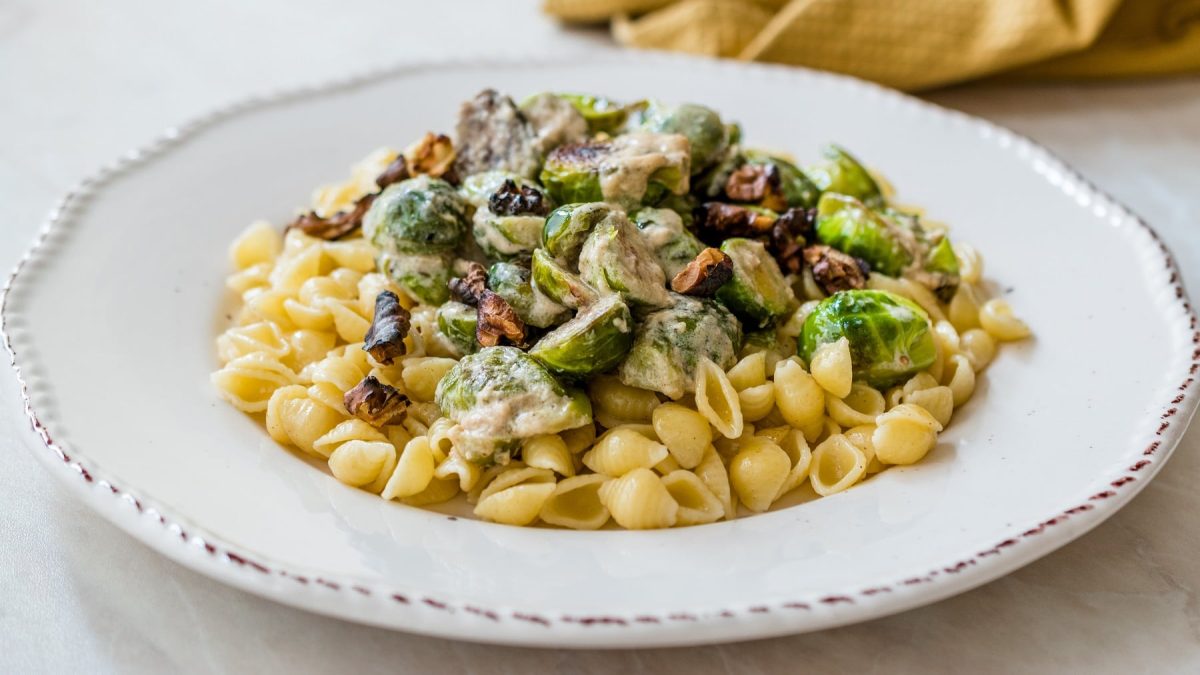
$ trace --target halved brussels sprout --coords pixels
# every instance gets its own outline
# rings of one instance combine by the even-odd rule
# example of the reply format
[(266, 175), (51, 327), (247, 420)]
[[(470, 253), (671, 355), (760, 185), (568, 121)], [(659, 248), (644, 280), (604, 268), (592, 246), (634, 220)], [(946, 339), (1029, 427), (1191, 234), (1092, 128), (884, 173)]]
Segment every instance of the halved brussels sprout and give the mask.
[(468, 205), (448, 182), (422, 175), (389, 186), (377, 196), (363, 218), (363, 235), (384, 253), (403, 254), (433, 254), (454, 251), (466, 229), (468, 220)]
[(784, 159), (762, 151), (754, 150), (744, 150), (746, 163), (751, 165), (774, 166), (779, 173), (780, 181), (779, 189), (789, 208), (803, 207), (808, 208), (815, 206), (822, 190), (795, 165)]
[(626, 122), (628, 115), (628, 108), (607, 98), (586, 94), (559, 93), (555, 95), (571, 104), (585, 119), (589, 131), (594, 134), (600, 132), (612, 133), (621, 128)]
[(576, 377), (585, 377), (608, 371), (622, 361), (633, 342), (633, 318), (627, 306), (617, 295), (608, 294), (583, 309), (572, 319), (541, 338), (528, 353), (556, 373)]
[(750, 326), (761, 328), (769, 326), (788, 313), (795, 299), (794, 294), (777, 263), (761, 242), (742, 238), (729, 238), (719, 248), (733, 260), (733, 277), (718, 290), (715, 297)]
[(532, 286), (530, 270), (522, 266), (505, 262), (497, 262), (489, 268), (487, 276), (487, 287), (505, 299), (525, 324), (541, 328), (546, 328), (562, 323), (571, 316), (567, 308), (551, 300)]
[(586, 283), (599, 290), (619, 293), (630, 306), (656, 308), (670, 306), (671, 299), (666, 288), (666, 278), (663, 270), (656, 261), (654, 252), (641, 234), (622, 212), (617, 211), (596, 226), (586, 240), (579, 256), (580, 277)]
[(948, 237), (942, 236), (926, 253), (924, 269), (926, 278), (917, 280), (931, 288), (943, 301), (947, 302), (952, 298), (960, 280), (958, 259)]
[(436, 389), (435, 400), (441, 411), (457, 424), (453, 432), (455, 447), (469, 460), (481, 463), (492, 462), (505, 463), (517, 440), (539, 435), (556, 433), (592, 423), (591, 405), (585, 393), (579, 390), (566, 388), (537, 360), (515, 347), (499, 346), (485, 348), (474, 354), (463, 357), (439, 382)]
[(555, 147), (565, 143), (578, 142), (586, 139), (590, 131), (588, 121), (571, 102), (560, 96), (550, 93), (541, 93), (529, 97), (522, 101), (519, 107), (533, 128), (538, 140), (539, 150), (544, 154)]
[(474, 353), (478, 348), (475, 335), (477, 323), (477, 309), (462, 303), (452, 301), (442, 304), (437, 310), (436, 317), (439, 332), (463, 354)]
[(633, 345), (618, 371), (621, 381), (628, 385), (661, 392), (675, 400), (694, 389), (695, 369), (701, 358), (709, 358), (724, 370), (734, 365), (742, 340), (741, 324), (726, 308), (713, 300), (690, 297), (671, 293), (672, 306), (650, 313), (635, 329)]
[(655, 253), (667, 279), (672, 278), (706, 247), (697, 237), (684, 227), (683, 220), (675, 211), (663, 208), (644, 208), (633, 214), (632, 218), (642, 233), (644, 239)]
[(824, 192), (831, 192), (851, 196), (874, 208), (881, 208), (884, 203), (882, 192), (872, 176), (853, 156), (839, 146), (829, 145), (822, 149), (823, 163), (809, 167), (806, 172), (811, 181)]
[(606, 141), (562, 145), (550, 152), (539, 175), (547, 193), (558, 203), (604, 201), (618, 204), (626, 208), (657, 201), (667, 193), (684, 194), (688, 189), (690, 158), (688, 140), (680, 135), (639, 132), (621, 135)]
[(578, 309), (597, 300), (599, 296), (598, 292), (586, 284), (575, 274), (571, 272), (554, 260), (546, 250), (539, 248), (534, 251), (531, 264), (533, 286), (552, 301), (572, 309)]
[(449, 299), (448, 283), (452, 275), (451, 269), (453, 262), (449, 254), (431, 254), (427, 255), (407, 254), (395, 255), (383, 252), (378, 261), (380, 270), (404, 290), (424, 304), (439, 305)]
[(687, 103), (672, 106), (652, 101), (641, 116), (640, 129), (654, 133), (681, 134), (688, 139), (690, 146), (692, 173), (699, 173), (717, 160), (729, 145), (729, 130), (715, 111), (702, 105)]
[(900, 383), (931, 365), (936, 357), (936, 349), (928, 316), (921, 307), (906, 298), (885, 291), (873, 290), (852, 290), (837, 293), (822, 301), (806, 318), (800, 338), (800, 356), (809, 362), (819, 346), (846, 337), (850, 347), (855, 379), (864, 380), (872, 386), (881, 389)]
[(509, 260), (514, 258), (527, 256), (539, 245), (545, 220), (542, 216), (530, 215), (501, 216), (493, 213), (486, 207), (476, 210), (472, 220), (472, 235), (479, 248), (489, 259)]
[(552, 211), (546, 219), (542, 231), (541, 242), (546, 251), (556, 259), (574, 267), (584, 242), (594, 227), (613, 212), (613, 208), (601, 202), (565, 204)]
[(820, 241), (850, 255), (866, 260), (872, 269), (893, 277), (899, 276), (914, 259), (914, 253), (918, 248), (917, 236), (914, 232), (889, 219), (882, 217), (860, 201), (850, 196), (828, 192), (822, 195), (817, 208), (816, 234)]

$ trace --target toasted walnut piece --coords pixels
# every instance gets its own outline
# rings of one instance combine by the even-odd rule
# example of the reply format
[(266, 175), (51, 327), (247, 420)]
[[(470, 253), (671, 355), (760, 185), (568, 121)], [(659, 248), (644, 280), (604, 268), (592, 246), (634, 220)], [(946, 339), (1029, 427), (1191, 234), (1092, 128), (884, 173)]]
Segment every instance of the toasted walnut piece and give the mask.
[(777, 219), (771, 215), (757, 212), (746, 207), (716, 202), (710, 202), (697, 207), (694, 213), (696, 224), (703, 238), (712, 243), (718, 243), (725, 238), (734, 237), (753, 237), (767, 233)]
[(434, 177), (441, 177), (449, 171), (456, 157), (456, 153), (451, 140), (448, 136), (431, 132), (426, 132), (423, 137), (408, 147), (403, 153), (411, 174), (425, 174)]
[(733, 261), (728, 255), (716, 248), (709, 247), (703, 250), (678, 273), (671, 281), (671, 290), (686, 295), (708, 297), (716, 293), (721, 286), (733, 277)]
[(803, 237), (808, 240), (813, 239), (816, 217), (816, 209), (792, 208), (781, 213), (776, 223), (795, 236)]
[(402, 181), (411, 177), (408, 167), (407, 161), (403, 155), (398, 155), (384, 170), (375, 180), (376, 185), (382, 190), (392, 184)]
[(549, 204), (544, 198), (543, 194), (536, 189), (528, 186), (519, 186), (511, 179), (506, 179), (502, 186), (489, 197), (489, 210), (496, 215), (514, 216), (527, 214), (545, 216), (550, 212)]
[(468, 264), (468, 268), (465, 277), (459, 278), (452, 278), (448, 283), (449, 290), (456, 300), (468, 305), (477, 306), (482, 295), (486, 289), (487, 272), (482, 264), (473, 261)]
[(523, 346), (525, 339), (525, 325), (505, 299), (492, 291), (486, 289), (479, 295), (477, 314), (476, 339), (479, 344), (484, 347), (497, 346), (503, 338), (515, 346)]
[(390, 291), (384, 290), (376, 296), (374, 318), (364, 338), (363, 350), (369, 353), (379, 364), (390, 365), (394, 359), (407, 353), (404, 338), (409, 334), (411, 314), (399, 304), (398, 297)]
[(777, 211), (781, 211), (787, 208), (787, 201), (780, 188), (781, 178), (778, 168), (772, 164), (763, 165), (747, 164), (740, 167), (731, 174), (725, 183), (725, 193), (729, 199), (741, 202), (750, 202)]
[(354, 387), (345, 393), (343, 402), (347, 410), (356, 417), (374, 426), (382, 426), (404, 415), (410, 400), (395, 388), (381, 382), (373, 376), (367, 376)]
[(804, 259), (811, 267), (815, 281), (828, 295), (841, 291), (864, 288), (866, 284), (866, 273), (860, 260), (854, 257), (825, 245), (814, 245), (804, 249)]
[(351, 210), (340, 212), (328, 217), (322, 217), (311, 211), (298, 216), (288, 227), (298, 229), (308, 235), (327, 240), (335, 240), (350, 234), (360, 226), (363, 217), (375, 198), (376, 194), (368, 194), (359, 199)]
[(804, 237), (799, 237), (790, 232), (787, 227), (777, 222), (772, 228), (766, 243), (768, 250), (776, 260), (785, 273), (799, 273), (803, 266), (803, 250), (805, 242)]

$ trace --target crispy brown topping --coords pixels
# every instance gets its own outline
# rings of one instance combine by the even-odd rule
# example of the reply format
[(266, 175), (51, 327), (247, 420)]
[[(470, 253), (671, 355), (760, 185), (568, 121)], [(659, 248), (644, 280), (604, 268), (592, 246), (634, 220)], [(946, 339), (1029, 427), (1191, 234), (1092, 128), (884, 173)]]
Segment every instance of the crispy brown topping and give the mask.
[(671, 289), (685, 295), (708, 297), (716, 293), (721, 286), (733, 277), (733, 261), (729, 256), (718, 249), (709, 247), (705, 249), (671, 280)]
[(787, 202), (780, 189), (781, 179), (778, 169), (774, 164), (761, 165), (747, 164), (740, 167), (731, 174), (725, 183), (725, 193), (733, 201), (748, 202), (777, 211), (781, 211), (787, 208)]
[(492, 291), (486, 289), (479, 295), (477, 314), (476, 339), (479, 344), (484, 347), (497, 346), (503, 338), (515, 346), (523, 346), (525, 338), (525, 325), (505, 299)]
[(400, 155), (395, 158), (375, 180), (376, 185), (382, 190), (392, 184), (402, 181), (411, 177), (405, 157)]
[(452, 278), (448, 284), (448, 288), (456, 300), (468, 305), (477, 306), (482, 295), (486, 289), (486, 271), (482, 264), (475, 262), (470, 262), (465, 277), (461, 278)]
[(493, 194), (489, 198), (489, 208), (494, 214), (512, 216), (527, 214), (546, 216), (550, 210), (548, 203), (541, 192), (534, 188), (522, 185), (518, 187), (513, 179), (506, 179), (503, 185)]
[(394, 359), (407, 353), (404, 341), (410, 329), (411, 314), (399, 304), (398, 297), (390, 291), (384, 290), (376, 297), (374, 318), (365, 336), (363, 350), (368, 352), (379, 364), (390, 365)]
[(815, 281), (828, 295), (841, 291), (864, 288), (866, 284), (866, 276), (865, 263), (854, 257), (825, 245), (814, 245), (804, 249), (803, 254), (805, 260), (811, 267)]
[(792, 208), (782, 212), (776, 223), (786, 228), (792, 235), (803, 237), (809, 240), (813, 239), (816, 217), (816, 209)]
[(424, 174), (434, 177), (441, 177), (450, 170), (454, 162), (456, 155), (451, 139), (445, 135), (426, 132), (424, 136), (405, 150), (404, 156), (410, 171), (414, 174)]
[(374, 426), (382, 426), (399, 417), (404, 415), (410, 400), (395, 388), (381, 382), (373, 376), (367, 376), (344, 395), (344, 404), (347, 410), (356, 417)]
[(299, 216), (287, 227), (299, 229), (307, 235), (327, 240), (336, 240), (349, 234), (360, 226), (363, 217), (375, 198), (376, 194), (368, 194), (359, 199), (351, 210), (339, 212), (328, 217), (322, 217), (311, 211)]
[(694, 213), (697, 227), (702, 237), (711, 242), (715, 243), (730, 237), (753, 237), (767, 233), (777, 218), (771, 215), (757, 212), (746, 207), (716, 202), (710, 202), (697, 207)]
[(793, 208), (784, 212), (772, 227), (766, 244), (768, 249), (785, 273), (799, 273), (803, 266), (803, 248), (807, 240), (812, 234), (812, 224), (816, 211), (809, 209)]

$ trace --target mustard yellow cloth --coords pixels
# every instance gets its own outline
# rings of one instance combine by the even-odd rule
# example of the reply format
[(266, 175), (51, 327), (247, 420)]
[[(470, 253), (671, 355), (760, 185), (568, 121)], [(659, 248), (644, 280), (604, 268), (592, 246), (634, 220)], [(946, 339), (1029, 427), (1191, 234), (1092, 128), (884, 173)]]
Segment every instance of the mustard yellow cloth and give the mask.
[(611, 21), (615, 37), (623, 45), (800, 65), (846, 73), (907, 90), (926, 89), (1002, 73), (1033, 77), (1089, 78), (1200, 72), (1200, 0), (543, 0), (545, 12), (569, 22)]

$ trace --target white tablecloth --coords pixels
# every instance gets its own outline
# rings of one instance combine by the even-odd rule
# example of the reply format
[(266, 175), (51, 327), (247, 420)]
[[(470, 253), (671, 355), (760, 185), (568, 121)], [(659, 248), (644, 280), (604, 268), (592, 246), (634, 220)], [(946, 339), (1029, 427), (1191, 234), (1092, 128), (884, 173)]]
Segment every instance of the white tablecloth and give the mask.
[[(794, 670), (865, 672), (1098, 671), (1200, 671), (1200, 554), (1200, 491), (1192, 480), (1200, 466), (1200, 427), (1192, 430), (1162, 474), (1122, 512), (1075, 543), (1001, 580), (947, 601), (882, 620), (815, 634), (733, 645), (633, 652), (581, 652), (501, 648), (404, 635), (312, 615), (239, 592), (168, 562), (78, 504), (29, 455), (41, 450), (21, 411), (14, 378), (0, 377), (0, 672), (505, 672), (707, 672), (752, 673)], [(540, 17), (533, 2), (261, 1), (178, 2), (9, 0), (0, 9), (0, 262), (7, 269), (27, 246), (44, 214), (61, 193), (97, 166), (175, 123), (219, 104), (262, 90), (450, 50), (583, 50), (608, 41), (604, 31), (565, 30)], [(1155, 82), (1093, 85), (980, 84), (931, 95), (934, 101), (999, 121), (1044, 143), (1151, 222), (1177, 254), (1193, 294), (1200, 288), (1200, 77)]]

